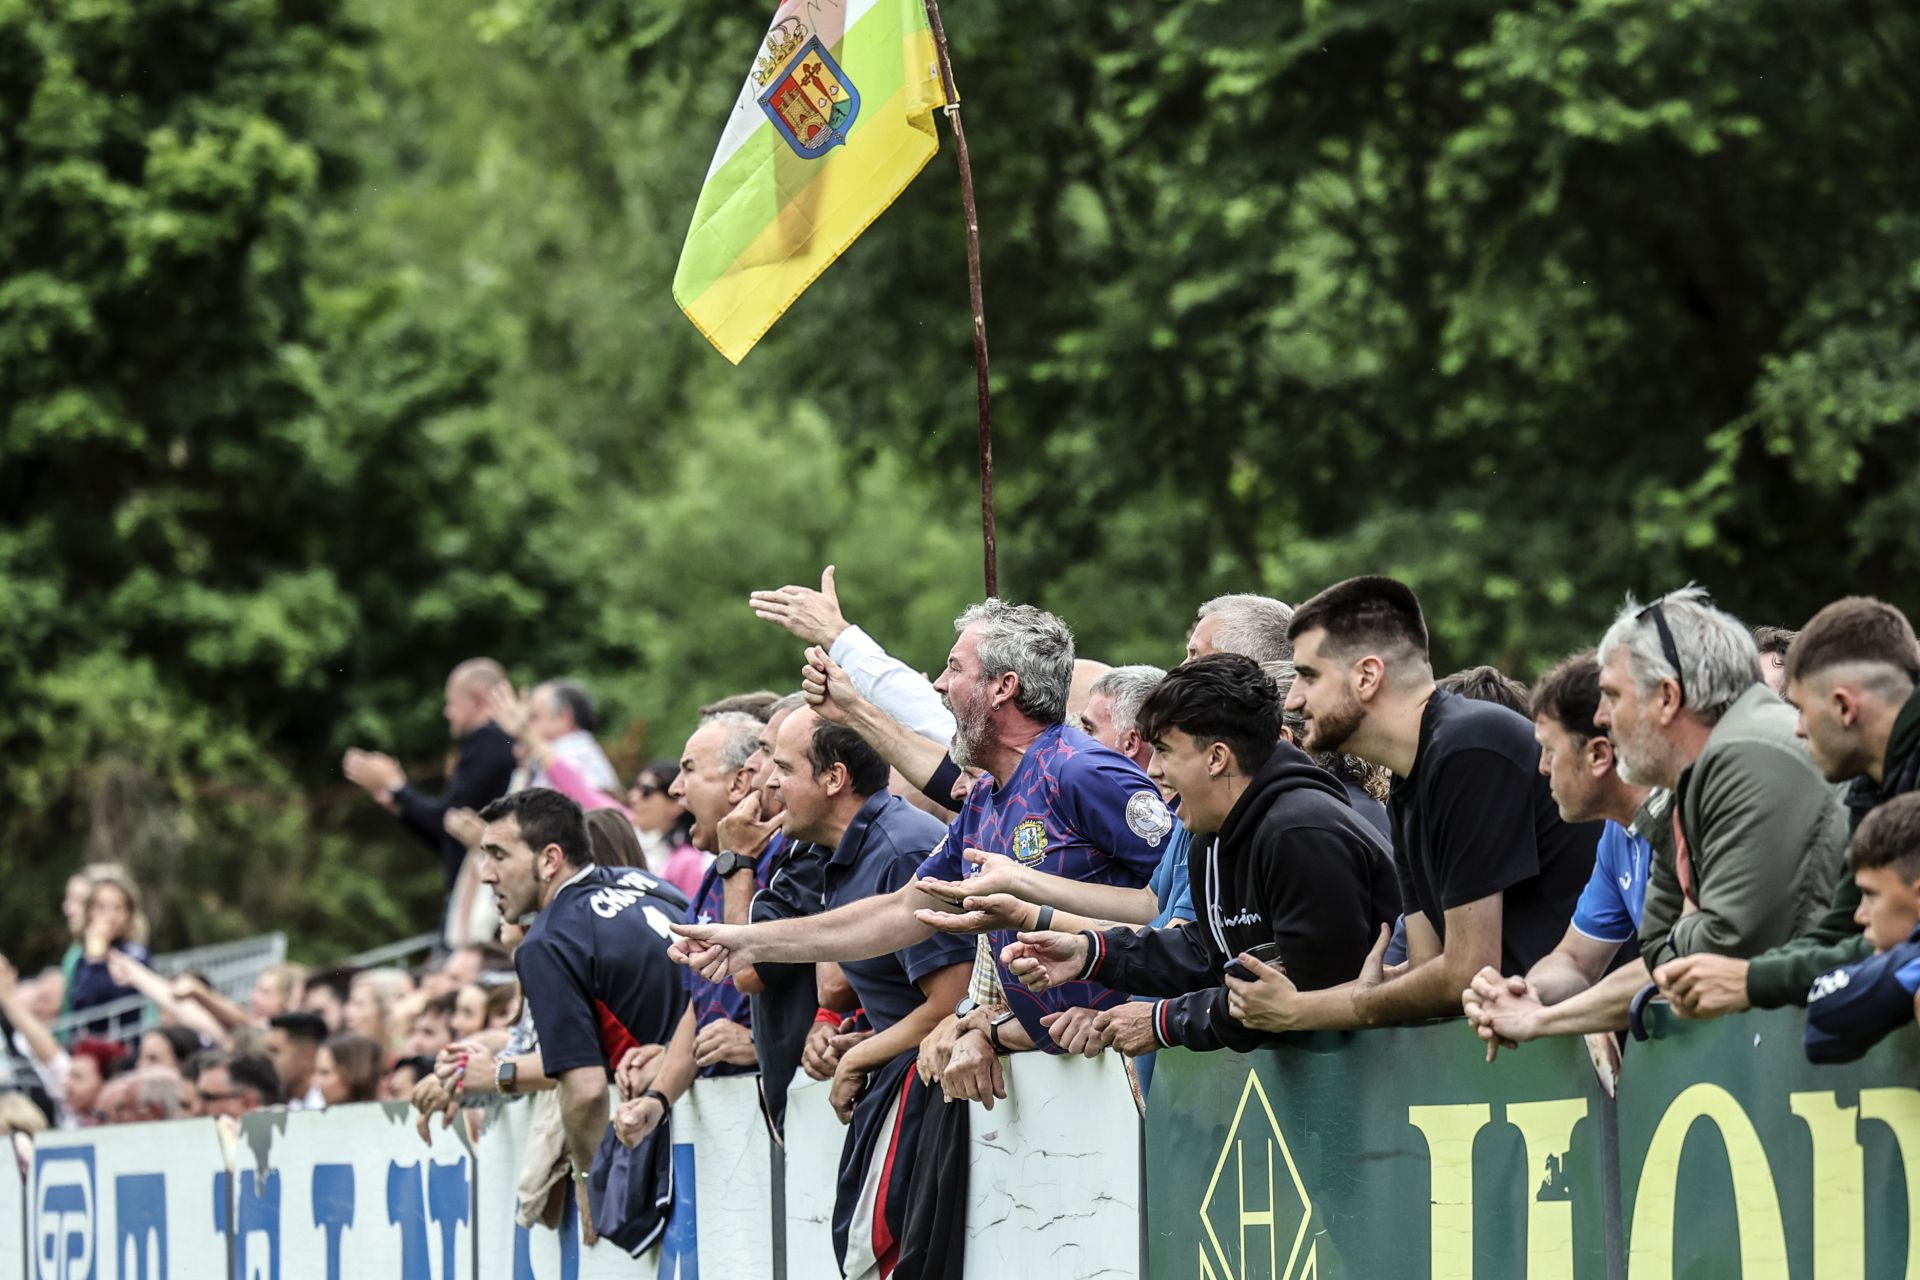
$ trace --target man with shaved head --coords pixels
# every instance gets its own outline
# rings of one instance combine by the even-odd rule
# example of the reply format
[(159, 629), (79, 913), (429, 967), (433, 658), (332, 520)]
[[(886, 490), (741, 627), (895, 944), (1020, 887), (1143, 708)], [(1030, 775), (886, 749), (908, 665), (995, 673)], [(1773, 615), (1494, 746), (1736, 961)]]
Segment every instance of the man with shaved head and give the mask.
[(414, 834), (438, 854), (450, 892), (468, 853), (464, 844), (446, 832), (445, 817), (453, 809), (478, 810), (507, 792), (515, 766), (512, 740), (492, 721), (488, 701), (493, 690), (507, 680), (501, 665), (486, 657), (462, 661), (449, 675), (445, 686), (443, 714), (459, 749), (456, 762), (443, 790), (435, 796), (413, 788), (396, 758), (379, 752), (350, 748), (343, 759), (343, 773), (375, 801), (402, 820)]

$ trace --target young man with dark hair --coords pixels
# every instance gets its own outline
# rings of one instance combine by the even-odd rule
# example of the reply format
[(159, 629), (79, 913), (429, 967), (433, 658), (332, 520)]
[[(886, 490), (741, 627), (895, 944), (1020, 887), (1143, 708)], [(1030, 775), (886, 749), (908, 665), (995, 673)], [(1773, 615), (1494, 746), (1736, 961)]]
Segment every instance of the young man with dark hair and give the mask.
[(326, 1105), (311, 1082), (318, 1051), (331, 1032), (319, 1014), (297, 1011), (282, 1014), (270, 1019), (265, 1039), (267, 1052), (281, 1078), (289, 1105), (297, 1109), (317, 1109)]
[(1436, 690), (1427, 651), (1428, 633), (1417, 598), (1405, 584), (1386, 577), (1360, 577), (1337, 584), (1297, 608), (1292, 625), (1296, 672), (1286, 708), (1305, 716), (1308, 752), (1345, 751), (1389, 769), (1396, 776), (1389, 807), (1409, 946), (1408, 969), (1389, 979), (1373, 959), (1348, 985), (1323, 992), (1297, 992), (1285, 977), (1262, 975), (1244, 1000), (1250, 1025), (1269, 1030), (1376, 1025), (1454, 1014), (1472, 977), (1488, 966), (1524, 974), (1559, 941), (1592, 868), (1600, 824), (1564, 822), (1538, 769), (1539, 750), (1525, 717), (1505, 708)]
[[(666, 956), (671, 926), (681, 920), (688, 903), (677, 889), (638, 870), (601, 867), (592, 862), (583, 811), (558, 791), (535, 787), (497, 800), (483, 809), (482, 882), (493, 887), (504, 922), (535, 916), (515, 954), (515, 964), (539, 1043), (538, 1053), (494, 1061), (492, 1087), (504, 1095), (557, 1086), (564, 1129), (564, 1147), (578, 1182), (585, 1184), (595, 1169), (595, 1155), (607, 1131), (610, 1074), (630, 1049), (687, 1034), (684, 977)], [(621, 1106), (630, 1127), (621, 1134), (634, 1146), (655, 1129), (691, 1079), (662, 1071), (647, 1092)], [(486, 1087), (484, 1054), (468, 1059), (465, 1080)], [(581, 1230), (594, 1239), (583, 1185)], [(657, 1235), (663, 1220), (640, 1234)]]
[(1844, 1062), (1860, 1058), (1884, 1036), (1913, 1021), (1920, 1010), (1920, 795), (1907, 793), (1873, 810), (1861, 823), (1852, 840), (1849, 859), (1860, 899), (1854, 918), (1873, 957), (1833, 969), (1814, 980), (1810, 990), (1804, 1049), (1813, 1062)]
[[(1491, 967), (1482, 970), (1462, 996), (1464, 1010), (1493, 1055), (1501, 1041), (1483, 1014), (1484, 990), (1504, 989), (1511, 995), (1528, 999), (1535, 1009), (1560, 1004), (1594, 987), (1622, 955), (1635, 956), (1655, 846), (1645, 832), (1660, 832), (1669, 812), (1670, 795), (1632, 784), (1620, 775), (1611, 741), (1594, 721), (1600, 698), (1600, 666), (1592, 650), (1565, 659), (1542, 677), (1532, 694), (1530, 708), (1541, 753), (1540, 768), (1564, 822), (1604, 821), (1592, 874), (1576, 905), (1572, 921), (1557, 947), (1522, 976), (1504, 976)], [(1670, 853), (1669, 838), (1659, 845)]]
[[(1828, 782), (1852, 782), (1844, 801), (1855, 830), (1876, 806), (1913, 791), (1920, 776), (1920, 645), (1908, 620), (1899, 609), (1872, 598), (1848, 596), (1821, 609), (1798, 634), (1787, 657), (1786, 698), (1800, 712), (1796, 732), (1805, 739), (1813, 762)], [(1851, 870), (1841, 870), (1825, 911), (1802, 935), (1753, 957), (1687, 956), (1661, 966), (1655, 976), (1675, 1008), (1687, 1017), (1712, 1017), (1753, 1007), (1770, 1008), (1805, 1002), (1809, 985), (1820, 973), (1866, 956), (1867, 946), (1854, 924), (1859, 895)]]
[(1263, 1038), (1249, 1029), (1240, 1013), (1241, 991), (1256, 984), (1236, 980), (1231, 963), (1254, 975), (1313, 991), (1343, 986), (1385, 947), (1386, 932), (1400, 905), (1388, 851), (1370, 826), (1354, 813), (1341, 784), (1280, 735), (1282, 712), (1278, 689), (1257, 663), (1242, 655), (1223, 653), (1191, 660), (1171, 672), (1139, 709), (1139, 730), (1153, 745), (1151, 772), (1180, 794), (1197, 847), (1189, 863), (1198, 920), (1181, 929), (1056, 932), (1044, 928), (1023, 934), (1003, 951), (1003, 962), (1031, 988), (1041, 990), (1075, 980), (1096, 980), (1117, 989), (1165, 998), (1154, 1006), (1143, 1037), (1114, 1042), (1121, 1051), (1136, 1054), (1174, 1045), (1200, 1050), (1253, 1048)]

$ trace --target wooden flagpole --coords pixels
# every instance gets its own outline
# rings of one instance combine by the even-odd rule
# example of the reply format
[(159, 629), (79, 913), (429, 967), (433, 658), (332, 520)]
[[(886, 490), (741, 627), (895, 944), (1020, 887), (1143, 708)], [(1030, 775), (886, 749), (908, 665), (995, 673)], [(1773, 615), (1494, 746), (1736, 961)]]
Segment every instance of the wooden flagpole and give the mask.
[(924, 0), (947, 104), (945, 108), (953, 130), (967, 230), (967, 249), (979, 409), (978, 436), (985, 589), (988, 596), (998, 596), (998, 590), (988, 352), (984, 311), (978, 219), (969, 153), (960, 114), (960, 100), (954, 81), (947, 40), (936, 0)]

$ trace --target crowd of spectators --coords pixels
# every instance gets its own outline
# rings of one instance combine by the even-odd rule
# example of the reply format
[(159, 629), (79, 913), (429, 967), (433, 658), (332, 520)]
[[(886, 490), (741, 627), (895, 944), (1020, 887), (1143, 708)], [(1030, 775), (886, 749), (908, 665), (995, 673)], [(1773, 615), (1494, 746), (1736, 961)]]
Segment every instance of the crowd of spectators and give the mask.
[[(1807, 1051), (1817, 1062), (1853, 1058), (1914, 1014), (1920, 963), (1920, 645), (1901, 611), (1870, 598), (1836, 600), (1795, 631), (1736, 620), (1692, 585), (1623, 608), (1589, 649), (1552, 664), (1530, 685), (1487, 664), (1435, 678), (1424, 614), (1412, 589), (1384, 576), (1348, 579), (1295, 606), (1253, 594), (1210, 599), (1164, 648), (1172, 669), (1080, 659), (1065, 621), (1034, 607), (989, 599), (960, 615), (942, 668), (930, 679), (844, 617), (832, 568), (820, 583), (754, 593), (752, 613), (794, 636), (798, 690), (743, 692), (705, 707), (674, 759), (646, 763), (625, 785), (594, 736), (598, 710), (582, 685), (557, 679), (518, 693), (490, 659), (461, 662), (444, 689), (457, 760), (439, 793), (419, 788), (390, 754), (353, 749), (343, 772), (438, 858), (449, 890), (441, 957), (422, 968), (267, 972), (243, 1008), (189, 975), (165, 980), (148, 967), (137, 890), (120, 868), (89, 866), (68, 885), (69, 956), (28, 981), (0, 967), (0, 1014), (49, 1123), (68, 1126), (410, 1099), (426, 1137), (478, 1095), (540, 1094), (519, 1219), (554, 1222), (571, 1177), (588, 1189), (583, 1229), (638, 1252), (656, 1237), (670, 1110), (701, 1079), (755, 1072), (776, 1134), (795, 1069), (824, 1082), (848, 1132), (833, 1233), (847, 1275), (880, 1274), (951, 1247), (953, 1193), (964, 1185), (968, 1105), (1006, 1097), (1003, 1056), (1023, 1052), (1126, 1055), (1145, 1090), (1157, 1049), (1249, 1049), (1288, 1031), (1359, 1028), (1462, 1015), (1494, 1055), (1546, 1035), (1587, 1035), (1611, 1087), (1654, 999), (1690, 1019), (1810, 1003)], [(127, 1047), (83, 1014), (131, 991), (153, 1002), (161, 1025)], [(64, 1013), (83, 1015), (69, 1044), (47, 1030)]]

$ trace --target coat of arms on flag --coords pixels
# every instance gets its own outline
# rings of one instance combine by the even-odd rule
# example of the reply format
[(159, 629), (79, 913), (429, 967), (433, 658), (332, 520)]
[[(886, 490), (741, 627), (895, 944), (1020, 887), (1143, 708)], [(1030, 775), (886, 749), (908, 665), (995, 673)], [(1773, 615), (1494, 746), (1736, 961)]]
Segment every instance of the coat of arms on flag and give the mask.
[(860, 93), (816, 36), (807, 40), (757, 100), (788, 145), (802, 158), (817, 158), (836, 145), (843, 144), (860, 110)]

